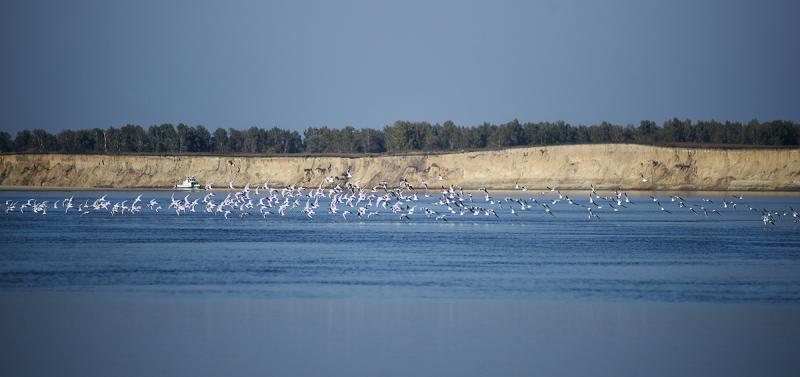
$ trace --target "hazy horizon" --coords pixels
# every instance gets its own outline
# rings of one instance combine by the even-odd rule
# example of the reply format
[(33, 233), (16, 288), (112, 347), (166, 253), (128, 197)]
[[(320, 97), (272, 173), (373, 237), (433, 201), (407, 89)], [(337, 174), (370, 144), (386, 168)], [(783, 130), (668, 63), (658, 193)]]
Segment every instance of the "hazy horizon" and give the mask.
[(201, 124), (209, 128), (279, 127), (296, 131), (315, 126), (380, 128), (397, 120), (440, 122), (451, 120), (463, 127), (489, 123), (556, 121), (589, 125), (606, 121), (627, 126), (646, 119), (661, 123), (670, 118), (730, 121), (800, 120), (800, 73), (793, 63), (800, 57), (793, 17), (800, 13), (800, 3), (741, 1), (674, 2), (632, 1), (439, 2), (432, 4), (416, 1), (401, 4), (368, 1), (324, 2), (255, 2), (174, 1), (166, 3), (149, 1), (130, 3), (33, 1), (7, 4), (0, 16), (0, 47), (6, 59), (0, 60), (0, 131), (41, 128), (51, 131), (172, 123)]

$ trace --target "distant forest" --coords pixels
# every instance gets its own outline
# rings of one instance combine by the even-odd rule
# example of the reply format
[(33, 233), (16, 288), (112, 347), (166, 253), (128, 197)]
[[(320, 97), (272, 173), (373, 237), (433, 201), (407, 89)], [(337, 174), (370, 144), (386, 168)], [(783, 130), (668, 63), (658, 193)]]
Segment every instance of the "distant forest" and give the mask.
[(624, 126), (605, 123), (589, 126), (574, 126), (564, 122), (521, 123), (515, 120), (499, 125), (486, 123), (472, 127), (457, 126), (451, 120), (440, 124), (420, 122), (398, 121), (381, 129), (310, 127), (301, 133), (277, 128), (266, 129), (255, 127), (244, 130), (218, 128), (212, 132), (200, 124), (196, 126), (164, 124), (147, 127), (128, 125), (117, 128), (78, 130), (64, 130), (54, 135), (42, 129), (19, 131), (13, 139), (9, 133), (0, 132), (0, 152), (33, 153), (139, 153), (170, 154), (191, 153), (230, 154), (287, 154), (296, 153), (345, 154), (424, 151), (446, 151), (492, 149), (521, 146), (600, 143), (678, 144), (773, 146), (796, 146), (800, 144), (800, 123), (779, 120), (766, 122), (753, 120), (745, 124), (736, 122), (700, 121), (695, 122), (674, 118), (659, 125), (652, 121), (641, 121), (638, 126)]

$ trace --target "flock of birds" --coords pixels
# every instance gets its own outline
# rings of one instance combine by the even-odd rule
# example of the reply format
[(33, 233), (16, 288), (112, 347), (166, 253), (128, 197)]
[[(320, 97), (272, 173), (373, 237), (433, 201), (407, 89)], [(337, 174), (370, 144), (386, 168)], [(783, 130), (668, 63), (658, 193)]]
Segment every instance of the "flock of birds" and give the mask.
[[(418, 215), (444, 222), (455, 216), (519, 216), (520, 212), (540, 210), (547, 216), (555, 216), (565, 205), (583, 208), (589, 220), (599, 219), (602, 212), (620, 212), (635, 206), (647, 206), (659, 212), (670, 215), (677, 211), (685, 211), (697, 216), (722, 216), (721, 211), (746, 207), (747, 211), (759, 213), (764, 225), (775, 225), (780, 219), (787, 218), (796, 223), (800, 223), (800, 215), (792, 208), (779, 211), (755, 208), (745, 203), (743, 197), (734, 195), (716, 200), (701, 198), (699, 202), (691, 202), (676, 194), (663, 201), (652, 194), (648, 203), (634, 202), (623, 190), (615, 190), (607, 195), (601, 195), (592, 184), (586, 201), (580, 201), (562, 193), (556, 186), (532, 196), (528, 195), (528, 186), (514, 184), (514, 190), (524, 194), (496, 198), (485, 188), (481, 188), (477, 197), (461, 188), (441, 186), (441, 190), (434, 195), (426, 182), (422, 181), (419, 189), (406, 179), (402, 179), (392, 188), (387, 181), (371, 188), (364, 188), (350, 181), (353, 173), (349, 170), (338, 177), (328, 176), (315, 188), (289, 186), (281, 189), (270, 187), (269, 181), (252, 187), (248, 182), (241, 190), (235, 188), (233, 182), (229, 182), (229, 190), (225, 197), (218, 200), (211, 183), (205, 185), (205, 195), (191, 199), (191, 192), (176, 200), (174, 192), (167, 203), (154, 199), (145, 202), (139, 194), (135, 199), (113, 202), (105, 195), (95, 199), (76, 203), (73, 197), (55, 201), (29, 199), (25, 202), (5, 200), (5, 214), (32, 212), (41, 215), (57, 210), (82, 216), (94, 213), (108, 213), (112, 216), (140, 214), (145, 208), (152, 212), (174, 212), (177, 217), (189, 213), (202, 212), (229, 220), (233, 215), (242, 218), (255, 215), (264, 218), (285, 216), (289, 213), (298, 212), (313, 220), (320, 213), (342, 217), (344, 221), (360, 220), (365, 221), (375, 216), (396, 216), (402, 221), (410, 221)], [(444, 182), (446, 177), (439, 175), (437, 179)], [(648, 178), (642, 175), (641, 182), (647, 182)]]

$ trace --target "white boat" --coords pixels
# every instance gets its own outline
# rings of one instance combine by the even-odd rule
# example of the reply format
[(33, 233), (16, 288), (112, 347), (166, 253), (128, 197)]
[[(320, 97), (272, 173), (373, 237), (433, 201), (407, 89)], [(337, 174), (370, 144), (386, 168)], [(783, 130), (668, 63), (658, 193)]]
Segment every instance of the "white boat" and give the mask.
[(188, 176), (184, 181), (179, 183), (174, 186), (175, 189), (188, 190), (200, 189), (201, 185), (197, 182), (197, 180), (195, 176)]

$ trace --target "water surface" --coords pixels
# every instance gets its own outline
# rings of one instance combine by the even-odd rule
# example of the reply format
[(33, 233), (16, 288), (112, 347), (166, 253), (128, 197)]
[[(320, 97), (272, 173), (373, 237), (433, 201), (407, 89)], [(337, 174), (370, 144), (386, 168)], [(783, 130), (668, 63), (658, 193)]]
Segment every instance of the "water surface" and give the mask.
[[(306, 375), (311, 376), (383, 375), (524, 376), (532, 375), (795, 376), (800, 368), (800, 224), (794, 223), (788, 207), (800, 208), (798, 195), (754, 196), (742, 200), (736, 209), (720, 207), (723, 193), (683, 195), (687, 203), (706, 206), (711, 215), (694, 215), (659, 192), (660, 201), (672, 214), (663, 213), (646, 195), (631, 196), (635, 203), (619, 212), (596, 208), (599, 219), (588, 220), (586, 208), (558, 203), (549, 216), (538, 206), (512, 216), (505, 200), (496, 216), (449, 215), (446, 223), (418, 212), (424, 207), (444, 209), (421, 197), (410, 222), (385, 211), (364, 221), (325, 213), (324, 205), (311, 220), (294, 208), (285, 217), (231, 214), (230, 219), (198, 212), (179, 215), (167, 210), (110, 216), (107, 211), (78, 215), (50, 209), (46, 215), (14, 212), (0, 219), (0, 375), (132, 376), (147, 375), (194, 376)], [(101, 197), (101, 192), (1, 192), (0, 200), (54, 200), (74, 195), (76, 203)], [(114, 191), (107, 196), (111, 201), (133, 200), (140, 192)], [(170, 192), (144, 192), (144, 202), (156, 197), (165, 208)], [(760, 214), (764, 209), (776, 213), (776, 225), (763, 225)]]
[[(638, 197), (618, 213), (606, 207), (593, 210), (600, 218), (589, 221), (586, 208), (562, 203), (552, 205), (554, 217), (537, 207), (511, 215), (508, 202), (493, 206), (499, 216), (449, 215), (447, 223), (420, 213), (423, 207), (444, 211), (428, 197), (408, 204), (418, 207), (410, 222), (386, 211), (365, 221), (326, 213), (324, 203), (313, 220), (305, 217), (299, 209), (289, 210), (286, 216), (268, 215), (265, 220), (256, 211), (241, 219), (236, 211), (227, 221), (218, 214), (186, 213), (178, 216), (167, 208), (156, 213), (144, 208), (140, 214), (110, 215), (106, 210), (82, 215), (52, 209), (45, 215), (14, 212), (0, 219), (0, 288), (9, 289), (89, 291), (98, 290), (148, 291), (187, 294), (221, 293), (263, 297), (392, 298), (436, 297), (441, 298), (520, 298), (731, 302), (800, 302), (800, 226), (788, 215), (790, 207), (800, 207), (796, 196), (756, 197), (743, 200), (736, 209), (720, 207), (721, 197), (707, 197), (715, 202), (706, 204), (698, 197), (684, 197), (689, 204), (704, 205), (710, 215), (696, 215), (670, 201), (663, 193), (659, 201), (673, 213), (663, 213), (648, 197)], [(74, 195), (76, 203), (101, 197), (102, 192), (61, 192), (31, 193), (5, 192), (3, 198), (25, 201), (29, 197), (53, 201)], [(776, 225), (764, 226), (760, 214), (763, 209), (778, 212)], [(110, 192), (110, 201), (132, 200), (139, 192)], [(170, 192), (146, 192), (142, 199), (157, 198), (166, 208)], [(476, 195), (475, 204), (489, 207)]]

